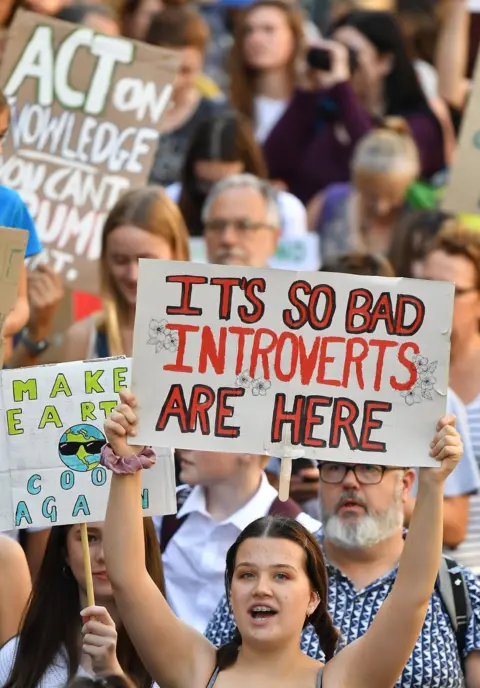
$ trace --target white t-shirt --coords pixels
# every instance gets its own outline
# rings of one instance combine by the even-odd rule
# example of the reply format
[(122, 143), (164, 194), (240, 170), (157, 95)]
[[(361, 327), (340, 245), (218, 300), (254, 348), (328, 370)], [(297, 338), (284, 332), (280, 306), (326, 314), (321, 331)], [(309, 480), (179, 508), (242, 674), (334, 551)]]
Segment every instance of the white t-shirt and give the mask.
[[(279, 191), (277, 196), (280, 214), (282, 236), (286, 238), (295, 238), (302, 237), (308, 234), (306, 209), (302, 202), (293, 194), (283, 191)], [(182, 187), (181, 183), (174, 183), (166, 188), (166, 192), (171, 200), (178, 204), (180, 198)]]
[(280, 100), (274, 99), (264, 96), (256, 96), (254, 99), (254, 132), (256, 140), (259, 144), (263, 144), (266, 140), (274, 127), (281, 118), (285, 112), (290, 100)]

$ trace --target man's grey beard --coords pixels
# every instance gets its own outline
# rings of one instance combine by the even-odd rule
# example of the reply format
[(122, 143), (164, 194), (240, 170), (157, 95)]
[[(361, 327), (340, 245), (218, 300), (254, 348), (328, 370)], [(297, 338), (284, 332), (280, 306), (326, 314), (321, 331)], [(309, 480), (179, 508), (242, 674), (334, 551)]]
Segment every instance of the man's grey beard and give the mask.
[(387, 539), (396, 533), (402, 527), (404, 520), (404, 514), (402, 498), (402, 486), (400, 480), (396, 487), (392, 502), (388, 508), (381, 513), (375, 513), (361, 500), (355, 492), (343, 492), (338, 501), (350, 498), (362, 503), (366, 511), (365, 515), (347, 519), (343, 519), (335, 513), (338, 506), (331, 512), (327, 511), (321, 503), (322, 525), (325, 538), (340, 547), (348, 549), (367, 548)]

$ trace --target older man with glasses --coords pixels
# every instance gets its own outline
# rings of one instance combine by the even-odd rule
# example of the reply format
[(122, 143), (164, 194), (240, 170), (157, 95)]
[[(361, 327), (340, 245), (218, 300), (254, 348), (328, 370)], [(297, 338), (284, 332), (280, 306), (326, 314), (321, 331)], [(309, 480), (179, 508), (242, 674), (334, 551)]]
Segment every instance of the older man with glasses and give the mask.
[(202, 216), (208, 261), (215, 264), (260, 267), (266, 267), (269, 260), (275, 253), (280, 235), (281, 219), (276, 191), (269, 183), (249, 174), (238, 174), (225, 178), (214, 186), (207, 198), (202, 211)]
[[(387, 599), (399, 570), (398, 564), (404, 545), (404, 507), (415, 479), (415, 470), (356, 463), (343, 464), (326, 461), (319, 463), (322, 528), (317, 535), (324, 552), (329, 576), (328, 606), (335, 624), (341, 631), (344, 642), (349, 643), (364, 634), (374, 620), (379, 608)], [(480, 684), (480, 580), (468, 570), (456, 566), (449, 572), (444, 561), (438, 583), (432, 595), (422, 632), (395, 688), (477, 688)], [(231, 640), (235, 625), (228, 602), (224, 597), (207, 628), (206, 636), (218, 646)], [(323, 653), (313, 627), (306, 626), (301, 637), (302, 650), (310, 656), (323, 661)], [(462, 591), (463, 610), (449, 604), (452, 592), (457, 586)]]

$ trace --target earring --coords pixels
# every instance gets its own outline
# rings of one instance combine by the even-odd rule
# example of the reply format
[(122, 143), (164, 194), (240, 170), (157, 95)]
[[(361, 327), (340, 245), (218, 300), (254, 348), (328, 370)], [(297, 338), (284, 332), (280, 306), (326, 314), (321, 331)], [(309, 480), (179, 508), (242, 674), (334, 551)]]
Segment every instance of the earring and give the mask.
[(62, 568), (62, 574), (66, 579), (71, 578), (71, 569), (65, 564)]

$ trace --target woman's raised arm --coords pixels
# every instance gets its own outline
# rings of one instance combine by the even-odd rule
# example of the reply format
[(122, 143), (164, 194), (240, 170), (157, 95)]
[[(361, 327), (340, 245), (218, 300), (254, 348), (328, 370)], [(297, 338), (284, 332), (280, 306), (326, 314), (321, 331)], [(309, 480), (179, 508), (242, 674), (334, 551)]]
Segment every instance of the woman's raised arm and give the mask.
[(366, 634), (340, 652), (325, 668), (325, 688), (338, 685), (354, 686), (358, 688), (384, 688), (395, 684), (412, 652), (422, 628), (439, 569), (442, 550), (443, 522), (443, 490), (445, 480), (458, 464), (463, 452), (461, 439), (455, 428), (456, 417), (451, 415), (439, 420), (436, 434), (430, 448), (431, 456), (442, 462), (439, 468), (420, 469), (418, 496), (395, 582), (391, 593), (381, 607)]
[[(138, 653), (152, 677), (163, 688), (204, 688), (215, 667), (216, 649), (202, 635), (178, 619), (168, 605), (162, 594), (150, 577), (146, 569), (141, 498), (141, 472), (123, 475), (115, 474), (115, 468), (112, 478), (104, 532), (104, 547), (107, 571), (121, 618)], [(135, 399), (130, 392), (123, 390), (120, 394), (121, 402), (105, 422), (105, 432), (109, 443), (102, 453), (102, 462), (112, 468), (117, 457), (128, 457), (141, 452), (143, 448), (130, 446), (126, 442), (127, 435), (134, 436), (136, 424)]]

